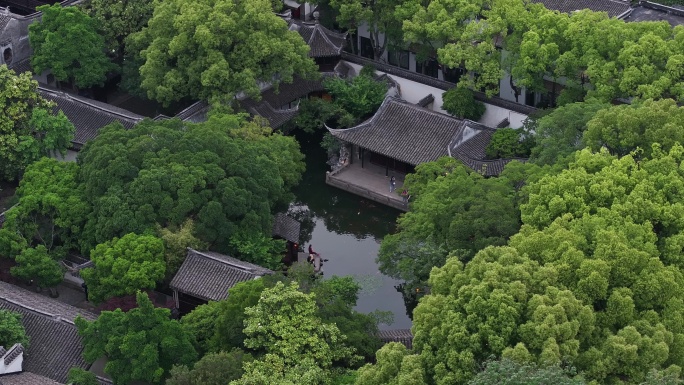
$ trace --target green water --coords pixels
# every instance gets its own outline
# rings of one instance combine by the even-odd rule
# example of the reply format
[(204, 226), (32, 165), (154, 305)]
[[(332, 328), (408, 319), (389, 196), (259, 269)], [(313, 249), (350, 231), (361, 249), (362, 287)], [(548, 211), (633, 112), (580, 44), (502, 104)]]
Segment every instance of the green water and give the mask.
[(325, 173), (329, 168), (326, 163), (327, 158), (324, 150), (319, 146), (320, 138), (312, 135), (297, 135), (306, 158), (307, 169), (302, 181), (295, 192), (297, 198), (293, 206), (309, 217), (310, 221), (305, 221), (303, 231), (305, 240), (310, 234), (310, 241), (304, 243), (305, 248), (311, 243), (316, 251), (329, 260), (324, 265), (324, 276), (354, 276), (363, 288), (357, 304), (357, 310), (366, 313), (376, 310), (389, 311), (394, 314), (394, 322), (390, 325), (380, 324), (381, 329), (399, 329), (410, 328), (412, 322), (407, 315), (402, 295), (394, 288), (401, 282), (383, 275), (379, 270), (375, 260), (383, 237), (394, 231), (399, 211), (338, 189), (325, 184)]

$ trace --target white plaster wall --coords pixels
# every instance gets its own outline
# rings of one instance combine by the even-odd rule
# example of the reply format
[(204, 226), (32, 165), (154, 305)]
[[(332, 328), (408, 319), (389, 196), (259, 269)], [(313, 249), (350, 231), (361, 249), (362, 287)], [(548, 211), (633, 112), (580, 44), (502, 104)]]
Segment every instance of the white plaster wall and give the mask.
[[(388, 74), (391, 78), (399, 84), (402, 99), (414, 104), (430, 94), (434, 96), (433, 110), (442, 113), (447, 113), (441, 107), (443, 103), (442, 96), (443, 90), (397, 76)], [(491, 127), (496, 127), (503, 119), (508, 118), (512, 128), (520, 128), (527, 115), (523, 114), (500, 107), (485, 103), (486, 112), (478, 122)], [(358, 64), (347, 62), (346, 63), (358, 72), (362, 68)], [(377, 74), (384, 74), (384, 72), (376, 71)]]

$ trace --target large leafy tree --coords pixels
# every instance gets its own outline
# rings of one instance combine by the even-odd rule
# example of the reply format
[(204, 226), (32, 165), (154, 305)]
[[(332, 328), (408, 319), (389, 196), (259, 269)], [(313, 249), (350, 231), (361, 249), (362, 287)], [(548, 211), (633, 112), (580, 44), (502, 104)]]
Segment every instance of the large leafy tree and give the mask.
[(107, 73), (114, 68), (105, 54), (105, 38), (97, 33), (98, 23), (77, 7), (63, 7), (59, 4), (41, 6), (35, 9), (43, 13), (41, 21), (29, 25), (29, 41), (33, 51), (31, 62), (33, 68), (38, 74), (49, 69), (57, 80), (63, 82), (71, 82), (75, 87), (84, 88), (104, 84)]
[(80, 232), (90, 207), (84, 199), (77, 180), (78, 166), (71, 162), (62, 162), (49, 158), (44, 158), (28, 166), (16, 193), (19, 198), (18, 204), (7, 212), (4, 225), (0, 232), (0, 250), (5, 256), (14, 257), (26, 247), (43, 246), (55, 260), (64, 257), (67, 251), (78, 248)]
[(244, 363), (250, 362), (253, 360), (252, 356), (239, 349), (234, 349), (228, 352), (211, 353), (204, 355), (191, 369), (187, 366), (176, 366), (170, 371), (170, 376), (165, 383), (167, 385), (226, 385), (231, 381), (239, 379), (244, 374), (243, 367)]
[(297, 384), (308, 385), (329, 383), (332, 374), (331, 369), (334, 362), (352, 358), (354, 351), (345, 345), (344, 337), (335, 325), (325, 323), (318, 317), (314, 295), (300, 292), (296, 283), (288, 285), (279, 282), (272, 288), (264, 290), (257, 305), (246, 309), (245, 332), (247, 338), (244, 342), (245, 347), (265, 353), (262, 357), (245, 365), (245, 373), (241, 379), (231, 382), (232, 385), (245, 384)]
[(127, 37), (131, 34), (139, 31), (145, 26), (152, 15), (154, 8), (154, 2), (142, 0), (86, 0), (81, 5), (82, 9), (98, 24), (98, 29), (104, 38), (107, 45), (108, 52), (118, 61), (122, 59), (125, 48), (125, 42)]
[(64, 273), (59, 263), (50, 257), (47, 250), (42, 244), (34, 248), (28, 248), (23, 250), (16, 258), (17, 266), (11, 267), (11, 275), (21, 278), (27, 281), (32, 279), (40, 288), (51, 288), (62, 282), (64, 278)]
[(138, 292), (137, 297), (138, 307), (127, 312), (119, 310), (102, 312), (97, 320), (90, 322), (78, 317), (75, 322), (80, 334), (83, 338), (84, 358), (91, 363), (104, 356), (108, 358), (104, 371), (118, 384), (126, 384), (132, 381), (141, 381), (154, 384), (161, 384), (168, 375), (173, 365), (192, 365), (198, 357), (191, 341), (191, 337), (176, 320), (170, 320), (170, 310), (163, 308), (155, 308), (146, 294)]
[(602, 147), (606, 148), (613, 154), (624, 156), (640, 147), (642, 156), (650, 157), (652, 143), (659, 143), (666, 152), (676, 143), (684, 143), (684, 108), (678, 106), (673, 99), (664, 99), (656, 101), (649, 100), (631, 105), (619, 105), (598, 111), (587, 124), (587, 128), (583, 135), (583, 142), (590, 148), (596, 151)]
[(373, 49), (373, 58), (377, 60), (381, 59), (389, 45), (402, 45), (402, 34), (401, 30), (402, 24), (401, 14), (395, 13), (395, 9), (402, 4), (402, 1), (396, 0), (372, 0), (368, 1), (354, 0), (328, 0), (327, 3), (337, 12), (336, 20), (339, 25), (347, 29), (356, 30), (360, 27), (364, 27), (368, 29), (370, 36), (371, 45)]
[(144, 63), (140, 69), (142, 87), (151, 98), (166, 104), (183, 98), (228, 100), (242, 90), (253, 97), (259, 95), (259, 83), (293, 82), (295, 75), (311, 76), (315, 71), (315, 64), (308, 56), (309, 48), (296, 31), (289, 31), (286, 22), (272, 12), (272, 3), (268, 0), (175, 0), (156, 3), (153, 17), (142, 31), (132, 36), (136, 46), (144, 47), (141, 55)]
[(68, 148), (74, 132), (74, 127), (60, 111), (56, 116), (50, 113), (50, 109), (54, 105), (40, 96), (37, 91), (38, 84), (31, 77), (31, 73), (16, 74), (3, 64), (0, 68), (0, 177), (9, 180), (17, 178), (28, 165), (44, 156), (48, 156), (55, 152), (64, 154)]
[(423, 298), (414, 312), (414, 346), (431, 384), (463, 384), (470, 380), (482, 364), (492, 356), (543, 366), (562, 364), (575, 367), (587, 380), (602, 383), (639, 383), (681, 376), (684, 335), (680, 314), (684, 304), (684, 276), (681, 259), (683, 222), (679, 220), (684, 200), (680, 193), (684, 178), (679, 166), (684, 158), (684, 147), (676, 144), (667, 153), (654, 145), (650, 159), (638, 159), (630, 155), (620, 158), (603, 151), (595, 153), (585, 150), (576, 153), (566, 171), (543, 177), (527, 187), (528, 201), (521, 205), (523, 227), (510, 240), (507, 247), (489, 247), (479, 252), (465, 265), (456, 258), (450, 258), (442, 268), (433, 269), (430, 278), (430, 294)]
[(277, 134), (258, 134), (263, 128), (238, 116), (215, 116), (205, 123), (195, 125), (173, 120), (160, 122), (145, 121), (129, 131), (117, 125), (102, 130), (96, 139), (86, 145), (79, 156), (80, 174), (87, 200), (93, 204), (93, 209), (84, 228), (84, 243), (94, 245), (131, 232), (142, 233), (158, 225), (164, 227), (180, 227), (188, 217), (194, 218), (195, 235), (212, 249), (224, 252), (236, 252), (231, 247), (231, 239), (239, 234), (260, 232), (270, 235), (271, 210), (281, 203), (289, 202), (292, 196), (289, 190), (298, 183), (304, 169), (303, 156), (295, 139)]
[(546, 367), (541, 367), (534, 365), (519, 363), (509, 359), (488, 362), (485, 369), (468, 382), (468, 385), (584, 385), (585, 381), (581, 378), (573, 377), (570, 370), (565, 370), (557, 365)]
[(164, 261), (164, 249), (163, 242), (154, 236), (146, 235), (137, 235), (132, 233), (124, 236), (120, 239), (117, 238), (99, 245), (91, 252), (90, 257), (95, 267), (83, 269), (80, 273), (88, 287), (88, 296), (91, 301), (98, 303), (112, 297), (133, 294), (142, 289), (150, 289), (155, 287), (156, 282), (163, 278), (166, 269)]
[(356, 385), (423, 385), (427, 384), (424, 368), (421, 362), (421, 357), (415, 354), (411, 354), (403, 344), (394, 342), (387, 344), (377, 351), (376, 358), (376, 362), (374, 365), (368, 364), (358, 370), (357, 378), (354, 383)]
[(18, 313), (3, 309), (0, 312), (0, 345), (7, 349), (16, 343), (21, 343), (27, 349), (29, 344), (29, 339), (26, 334), (25, 329), (22, 323), (22, 316)]
[(505, 179), (487, 178), (466, 168), (459, 161), (452, 158), (445, 158), (436, 162), (417, 166), (415, 175), (408, 176), (404, 186), (415, 199), (409, 212), (401, 216), (398, 221), (398, 233), (385, 236), (380, 249), (378, 259), (381, 271), (393, 277), (408, 281), (410, 288), (425, 283), (433, 266), (441, 266), (449, 253), (467, 259), (486, 246), (505, 244), (509, 236), (515, 234), (520, 227), (515, 187)]

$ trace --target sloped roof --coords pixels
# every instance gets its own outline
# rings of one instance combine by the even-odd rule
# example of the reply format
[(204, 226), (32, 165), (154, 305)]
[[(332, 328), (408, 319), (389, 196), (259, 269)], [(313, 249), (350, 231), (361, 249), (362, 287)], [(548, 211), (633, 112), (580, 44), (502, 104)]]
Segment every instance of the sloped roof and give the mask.
[(191, 122), (198, 123), (206, 120), (206, 114), (209, 108), (208, 102), (203, 101), (198, 101), (193, 104), (175, 115), (175, 117), (185, 121), (189, 121)]
[[(13, 18), (9, 15), (8, 14), (0, 13), (0, 32), (1, 32), (6, 28), (9, 23)], [(1, 39), (1, 35), (0, 37)]]
[(23, 367), (25, 371), (47, 377), (58, 382), (66, 383), (68, 370), (73, 367), (87, 368), (88, 364), (82, 359), (82, 339), (77, 333), (73, 320), (79, 315), (88, 320), (96, 320), (96, 315), (87, 311), (77, 308), (40, 294), (32, 292), (4, 282), (0, 282), (0, 308), (20, 313), (22, 317), (22, 322), (30, 339), (28, 348), (25, 353)]
[(278, 236), (284, 239), (295, 243), (299, 242), (301, 226), (300, 222), (284, 213), (279, 213), (274, 216), (274, 220), (272, 232), (272, 236)]
[(332, 31), (317, 22), (307, 22), (291, 19), (287, 21), (290, 25), (290, 30), (295, 30), (301, 35), (303, 39), (310, 47), (309, 56), (314, 58), (321, 57), (325, 57), (340, 56), (346, 42), (347, 34)]
[(638, 6), (634, 8), (629, 16), (624, 20), (630, 22), (653, 21), (667, 21), (672, 26), (684, 25), (684, 7), (675, 5), (671, 6), (667, 6), (647, 1), (640, 1)]
[(412, 104), (395, 97), (387, 96), (378, 110), (372, 118), (354, 127), (346, 129), (328, 129), (331, 134), (341, 140), (358, 145), (372, 151), (409, 164), (416, 165), (435, 160), (448, 154), (448, 147), (453, 137), (461, 128), (464, 122), (459, 119)]
[(11, 65), (9, 65), (9, 68), (15, 71), (15, 73), (20, 74), (26, 72), (32, 72), (32, 68), (30, 62), (30, 57), (28, 57), (24, 59), (19, 61), (13, 61)]
[(23, 373), (9, 374), (0, 376), (0, 385), (61, 385), (61, 384), (49, 378), (32, 373), (28, 372), (21, 372)]
[(144, 119), (144, 117), (123, 109), (101, 102), (79, 96), (63, 92), (42, 87), (39, 87), (40, 94), (46, 99), (56, 102), (55, 112), (61, 110), (74, 125), (76, 130), (72, 143), (79, 146), (96, 137), (99, 129), (113, 122), (117, 121), (121, 123), (125, 128), (129, 129), (139, 122)]
[(564, 13), (571, 13), (578, 10), (588, 9), (597, 12), (607, 12), (609, 17), (624, 17), (628, 15), (631, 8), (629, 2), (626, 2), (618, 0), (531, 0), (535, 3), (541, 3), (548, 9), (558, 11)]
[(408, 349), (412, 349), (413, 336), (410, 329), (397, 329), (395, 330), (381, 330), (378, 332), (378, 336), (381, 341), (386, 344), (392, 342), (398, 342), (404, 344)]
[[(485, 151), (491, 140), (491, 138), (496, 129), (491, 128), (471, 121), (466, 121), (462, 128), (454, 137), (452, 141), (449, 145), (449, 151), (451, 156), (459, 160), (474, 171), (479, 172), (486, 176), (496, 176), (500, 174), (507, 163), (514, 159), (499, 159), (487, 160)], [(525, 159), (517, 159), (523, 161)]]
[(324, 91), (325, 89), (321, 80), (319, 79), (312, 80), (300, 78), (295, 78), (293, 83), (279, 83), (277, 91), (274, 87), (270, 87), (262, 92), (260, 101), (251, 98), (247, 98), (240, 101), (241, 106), (247, 111), (252, 114), (261, 116), (265, 118), (269, 121), (271, 128), (277, 128), (293, 118), (297, 113), (297, 108), (279, 109), (283, 106), (298, 99), (307, 97), (312, 92)]
[(212, 300), (217, 301), (227, 298), (229, 289), (238, 283), (254, 279), (261, 276), (274, 273), (271, 270), (221, 254), (213, 252), (200, 252), (189, 248), (188, 253), (185, 260), (171, 282), (170, 287), (175, 290), (207, 301)]

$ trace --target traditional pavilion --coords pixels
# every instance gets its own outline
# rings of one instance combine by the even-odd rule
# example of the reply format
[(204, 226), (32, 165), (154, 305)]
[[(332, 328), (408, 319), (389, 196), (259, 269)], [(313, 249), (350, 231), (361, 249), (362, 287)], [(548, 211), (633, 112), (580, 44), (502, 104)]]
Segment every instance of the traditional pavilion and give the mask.
[(332, 135), (351, 147), (350, 163), (359, 163), (363, 169), (368, 163), (384, 167), (386, 176), (392, 171), (404, 174), (414, 171), (415, 166), (427, 162), (434, 161), (443, 156), (451, 156), (460, 160), (470, 168), (487, 176), (498, 175), (510, 159), (487, 160), (484, 151), (496, 129), (468, 120), (460, 119), (425, 108), (419, 104), (429, 104), (431, 95), (427, 96), (418, 104), (412, 104), (394, 96), (387, 96), (373, 117), (354, 127), (343, 129), (328, 129)]
[(295, 219), (289, 216), (285, 213), (279, 213), (274, 216), (274, 221), (272, 231), (272, 236), (277, 239), (282, 239), (286, 241), (286, 252), (282, 262), (288, 266), (297, 261), (300, 241), (301, 223)]
[(225, 255), (213, 252), (196, 250), (188, 248), (187, 256), (183, 263), (169, 285), (173, 292), (176, 307), (180, 310), (181, 314), (187, 314), (196, 307), (209, 301), (219, 301), (228, 297), (228, 290), (239, 283), (259, 278), (265, 275), (274, 274), (271, 270)]

